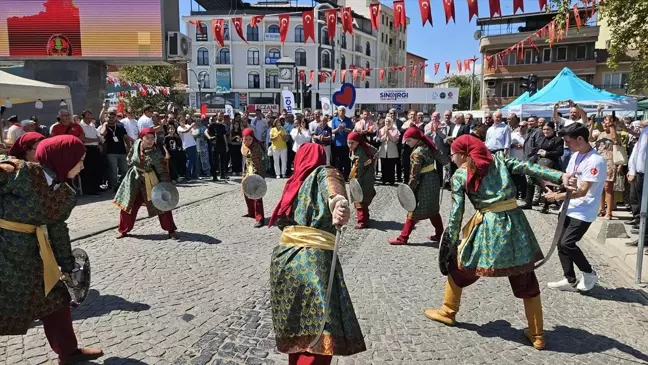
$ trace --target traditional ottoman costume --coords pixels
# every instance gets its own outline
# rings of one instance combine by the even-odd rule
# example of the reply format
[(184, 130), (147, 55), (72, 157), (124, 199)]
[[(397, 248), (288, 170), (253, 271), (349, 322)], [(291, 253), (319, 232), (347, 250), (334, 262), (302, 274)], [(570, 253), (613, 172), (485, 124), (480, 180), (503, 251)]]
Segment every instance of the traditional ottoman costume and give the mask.
[[(245, 128), (242, 133), (242, 137), (251, 137), (253, 142), (248, 146), (243, 142), (241, 149), (242, 154), (245, 158), (245, 170), (242, 179), (243, 182), (249, 175), (255, 174), (260, 176), (264, 176), (264, 168), (263, 159), (266, 152), (264, 146), (254, 137), (254, 130), (250, 128)], [(263, 199), (258, 199), (256, 200), (250, 199), (244, 195), (247, 208), (247, 214), (243, 217), (255, 218), (257, 228), (263, 226), (265, 220), (264, 215)]]
[(369, 207), (376, 194), (374, 186), (375, 178), (375, 156), (377, 151), (374, 147), (367, 143), (363, 136), (355, 132), (351, 132), (348, 137), (348, 141), (354, 141), (358, 143), (358, 147), (351, 153), (352, 166), (349, 178), (356, 179), (362, 188), (363, 196), (362, 202), (354, 202), (357, 214), (357, 222), (356, 229), (360, 229), (367, 228), (369, 223)]

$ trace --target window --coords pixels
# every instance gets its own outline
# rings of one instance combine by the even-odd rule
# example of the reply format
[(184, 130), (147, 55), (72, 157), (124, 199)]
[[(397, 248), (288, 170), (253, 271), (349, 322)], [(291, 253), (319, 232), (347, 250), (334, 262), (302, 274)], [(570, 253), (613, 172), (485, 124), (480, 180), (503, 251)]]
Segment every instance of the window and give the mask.
[(326, 27), (323, 27), (321, 30), (321, 36), (320, 36), (322, 44), (327, 45), (331, 45), (328, 34), (328, 31)]
[(501, 86), (502, 86), (501, 93), (501, 97), (506, 98), (508, 98), (516, 96), (515, 89), (515, 82), (511, 81), (506, 81), (508, 82), (503, 82)]
[(197, 50), (197, 65), (201, 65), (206, 66), (204, 65), (209, 65), (209, 53), (207, 49), (207, 48), (202, 47)]
[(273, 48), (268, 51), (268, 57), (277, 59), (281, 58), (281, 54), (279, 49)]
[(230, 64), (230, 50), (227, 48), (221, 48), (219, 52), (218, 56), (216, 60), (216, 64)]
[(330, 69), (331, 67), (331, 57), (330, 53), (326, 50), (323, 50), (321, 54), (321, 67)]
[(295, 27), (295, 32), (294, 41), (297, 42), (304, 42), (304, 30), (303, 26), (299, 25)]
[(227, 24), (225, 24), (223, 29), (224, 31), (224, 40), (230, 40), (229, 25)]
[(341, 65), (341, 69), (346, 69), (346, 59), (344, 55), (341, 55), (340, 61)]
[(559, 47), (558, 46), (557, 51), (556, 61), (566, 61), (567, 59), (567, 47)]
[(267, 33), (273, 33), (278, 34), (280, 32), (279, 27), (279, 26), (275, 24), (271, 24), (268, 28)]
[(260, 87), (260, 77), (258, 72), (252, 72), (248, 73), (248, 88), (251, 89), (259, 89)]
[(341, 48), (346, 49), (347, 47), (347, 43), (346, 34), (343, 33), (341, 36)]
[(624, 88), (628, 78), (628, 74), (624, 73), (617, 72), (613, 73), (604, 73), (603, 78), (603, 88), (617, 88), (619, 89)]
[(385, 22), (385, 17), (383, 13), (381, 16), (381, 24), (383, 24), (384, 26)]
[(392, 46), (393, 40), (392, 38), (389, 38), (389, 46)]
[(389, 28), (392, 29), (393, 27), (393, 22), (391, 21), (389, 21)]
[(371, 56), (370, 44), (371, 43), (367, 41), (368, 42), (366, 42), (365, 53), (367, 56)]
[(368, 60), (365, 65), (365, 67), (367, 70), (367, 76), (370, 76), (370, 67), (371, 69), (370, 63)]
[(258, 49), (254, 48), (250, 48), (247, 52), (247, 64), (250, 65), (259, 65), (260, 63), (260, 53)]
[(266, 75), (266, 88), (269, 88), (276, 89), (280, 88), (278, 79), (279, 75), (277, 71), (268, 71)]
[(517, 64), (517, 53), (514, 52), (510, 52), (508, 55), (508, 65), (512, 66)]
[(542, 82), (542, 88), (543, 88), (552, 81), (550, 80), (552, 79), (544, 79)]
[(543, 51), (542, 62), (545, 63), (549, 63), (551, 62), (552, 50), (551, 48), (544, 48)]
[(576, 60), (585, 60), (587, 57), (587, 46), (585, 45), (578, 45), (576, 49)]
[(531, 49), (526, 49), (524, 52), (524, 64), (532, 64), (534, 63), (534, 59), (533, 50)]
[(208, 32), (206, 24), (202, 22), (200, 22), (196, 28), (196, 41), (208, 41)]
[(307, 55), (306, 51), (303, 49), (297, 49), (295, 52), (295, 62), (296, 66), (306, 66), (307, 64), (307, 59), (306, 55)]
[(200, 83), (200, 87), (204, 89), (210, 88), (210, 77), (208, 72), (204, 71), (203, 71), (198, 74), (198, 82)]
[(247, 41), (259, 41), (259, 30), (258, 26), (254, 27), (252, 27), (249, 23), (247, 26)]

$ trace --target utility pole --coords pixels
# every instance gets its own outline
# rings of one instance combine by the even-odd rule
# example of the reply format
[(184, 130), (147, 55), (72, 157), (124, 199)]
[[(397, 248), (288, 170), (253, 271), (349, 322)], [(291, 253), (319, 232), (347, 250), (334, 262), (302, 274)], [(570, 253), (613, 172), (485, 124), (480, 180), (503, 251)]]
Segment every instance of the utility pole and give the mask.
[(471, 84), (470, 101), (469, 105), (471, 106), (469, 108), (472, 112), (473, 108), (474, 90), (475, 73), (476, 63), (476, 56), (474, 56), (472, 60), (473, 65), (472, 69)]

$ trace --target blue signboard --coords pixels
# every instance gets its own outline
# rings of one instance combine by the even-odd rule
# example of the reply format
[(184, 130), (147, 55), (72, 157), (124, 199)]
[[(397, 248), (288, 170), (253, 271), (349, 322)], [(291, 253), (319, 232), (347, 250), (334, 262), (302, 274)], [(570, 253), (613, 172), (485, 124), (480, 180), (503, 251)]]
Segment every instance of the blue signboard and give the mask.
[(231, 88), (231, 75), (230, 70), (216, 70), (216, 79), (215, 92), (218, 94), (229, 93)]
[(279, 59), (279, 57), (266, 57), (265, 60), (265, 64), (276, 64), (276, 63)]

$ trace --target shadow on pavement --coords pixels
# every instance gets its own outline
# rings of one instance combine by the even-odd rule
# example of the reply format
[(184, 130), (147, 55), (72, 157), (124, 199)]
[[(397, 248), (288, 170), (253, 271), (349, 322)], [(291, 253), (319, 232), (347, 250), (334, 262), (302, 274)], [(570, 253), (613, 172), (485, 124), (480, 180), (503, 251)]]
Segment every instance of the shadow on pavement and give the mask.
[(600, 300), (629, 303), (636, 303), (644, 305), (648, 305), (648, 300), (642, 295), (640, 290), (628, 288), (605, 288), (600, 286), (596, 286), (591, 291), (580, 293), (584, 296), (591, 297)]
[(211, 245), (212, 244), (220, 244), (222, 241), (212, 236), (207, 235), (198, 233), (186, 232), (177, 232), (179, 240), (183, 242), (198, 242), (207, 244)]
[(440, 243), (435, 241), (434, 242), (430, 241), (425, 241), (427, 242), (409, 242), (403, 246), (418, 247), (427, 247), (434, 248), (438, 249)]
[[(579, 355), (595, 353), (602, 353), (608, 350), (616, 349), (626, 354), (631, 355), (634, 359), (625, 358), (622, 360), (631, 361), (639, 360), (644, 363), (648, 362), (648, 356), (632, 347), (604, 335), (593, 334), (585, 330), (561, 326), (557, 326), (550, 330), (544, 330), (547, 351)], [(466, 323), (457, 323), (456, 327), (474, 332), (483, 337), (492, 338), (497, 337), (508, 341), (530, 346), (530, 344), (521, 330), (512, 328), (510, 323), (504, 320), (498, 320), (481, 325)], [(620, 360), (617, 356), (610, 354), (601, 354)]]
[(115, 194), (112, 189), (111, 189), (96, 195), (87, 195), (79, 196), (77, 200), (77, 207), (85, 205), (105, 201), (110, 201), (114, 199)]
[(79, 307), (73, 310), (72, 315), (73, 320), (81, 320), (94, 317), (99, 317), (101, 316), (117, 310), (131, 312), (139, 312), (151, 309), (150, 305), (143, 303), (131, 302), (115, 295), (100, 295), (99, 290), (91, 289), (85, 302)]
[(369, 228), (377, 230), (383, 232), (392, 230), (393, 231), (400, 231), (403, 227), (404, 223), (402, 222), (388, 221), (383, 221), (370, 219), (370, 221)]
[[(111, 357), (106, 359), (101, 362), (105, 365), (147, 365), (149, 364), (143, 361), (133, 359), (118, 357)], [(95, 364), (92, 362), (88, 363), (86, 364)]]

